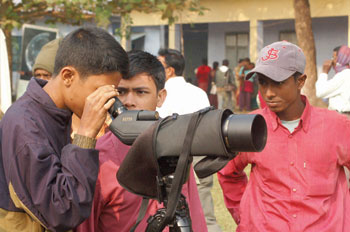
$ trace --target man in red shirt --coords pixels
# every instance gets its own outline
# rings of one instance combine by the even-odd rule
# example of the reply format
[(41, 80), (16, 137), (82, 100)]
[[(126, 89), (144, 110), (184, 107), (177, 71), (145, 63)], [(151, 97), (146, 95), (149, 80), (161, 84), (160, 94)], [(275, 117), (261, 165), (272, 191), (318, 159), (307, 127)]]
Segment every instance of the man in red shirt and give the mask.
[[(343, 166), (350, 167), (350, 122), (347, 117), (336, 112), (311, 106), (305, 96), (300, 93), (306, 79), (304, 72), (305, 64), (305, 57), (301, 49), (293, 44), (284, 41), (274, 43), (267, 46), (260, 52), (256, 67), (247, 75), (248, 79), (254, 74), (258, 75), (259, 89), (268, 107), (252, 112), (263, 115), (267, 123), (268, 135), (265, 149), (260, 153), (241, 153), (237, 156), (223, 169), (218, 173), (219, 181), (224, 193), (225, 204), (238, 225), (237, 231), (270, 231), (317, 231), (342, 232), (349, 231), (350, 225), (350, 196)], [(252, 165), (250, 177), (248, 182), (243, 170), (249, 163)]]
[(207, 59), (203, 58), (202, 61), (202, 65), (197, 68), (196, 75), (198, 83), (198, 87), (205, 91), (206, 92), (208, 91), (209, 77), (211, 70), (211, 69), (207, 64)]
[[(75, 231), (82, 232), (103, 232), (107, 231), (124, 232), (129, 232), (136, 222), (142, 202), (142, 197), (129, 192), (120, 185), (116, 178), (116, 174), (130, 147), (124, 144), (112, 133), (109, 132), (105, 135), (97, 140), (96, 148), (100, 153), (99, 159), (100, 163), (100, 168), (97, 180), (93, 204), (90, 217), (79, 226)], [(165, 79), (165, 73), (162, 65), (155, 56), (145, 52), (139, 51), (133, 51), (128, 53), (130, 65), (129, 72), (129, 77), (123, 77), (118, 86), (119, 98), (128, 110), (154, 110), (162, 105), (166, 96), (166, 90), (164, 89)], [(191, 220), (193, 231), (203, 232), (207, 231), (206, 224), (198, 193), (197, 186), (194, 177), (193, 171), (191, 171), (189, 179), (183, 186), (182, 192), (185, 196), (189, 206)], [(144, 232), (147, 226), (147, 220), (149, 216), (154, 215), (159, 208), (164, 207), (155, 200), (151, 200), (148, 206), (146, 215), (136, 229), (136, 232)]]

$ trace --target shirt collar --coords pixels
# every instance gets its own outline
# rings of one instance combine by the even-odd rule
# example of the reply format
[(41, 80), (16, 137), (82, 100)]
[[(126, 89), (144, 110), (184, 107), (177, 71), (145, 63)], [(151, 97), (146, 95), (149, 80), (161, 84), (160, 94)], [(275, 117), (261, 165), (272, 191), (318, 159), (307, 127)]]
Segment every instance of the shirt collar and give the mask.
[(168, 79), (165, 83), (165, 88), (176, 83), (179, 83), (186, 82), (184, 78), (185, 77), (179, 76), (175, 76), (177, 77), (172, 77)]
[(229, 68), (227, 66), (223, 65), (219, 67), (219, 70), (222, 72), (227, 72)]
[[(307, 96), (301, 95), (301, 98), (304, 103), (305, 103), (305, 107), (301, 117), (300, 120), (299, 126), (297, 127), (303, 127), (301, 128), (305, 131), (303, 132), (307, 132), (309, 127), (311, 114), (311, 107), (306, 97)], [(265, 109), (267, 112), (269, 116), (269, 120), (271, 123), (271, 124), (273, 131), (277, 130), (278, 126), (282, 125), (282, 124), (279, 118), (276, 113), (272, 111), (267, 107), (265, 107)]]

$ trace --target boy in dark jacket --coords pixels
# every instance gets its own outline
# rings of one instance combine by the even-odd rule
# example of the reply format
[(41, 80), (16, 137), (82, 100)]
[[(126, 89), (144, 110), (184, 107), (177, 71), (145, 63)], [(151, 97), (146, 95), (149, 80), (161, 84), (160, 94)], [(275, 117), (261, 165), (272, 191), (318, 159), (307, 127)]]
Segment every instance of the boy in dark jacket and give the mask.
[[(76, 226), (89, 216), (98, 170), (98, 151), (94, 149), (96, 142), (95, 138), (105, 120), (107, 111), (114, 102), (113, 96), (117, 96), (116, 88), (122, 76), (128, 74), (128, 58), (126, 53), (115, 39), (102, 29), (92, 27), (78, 29), (65, 37), (61, 43), (57, 52), (52, 80), (48, 83), (44, 80), (32, 79), (24, 95), (9, 108), (0, 124), (0, 139), (1, 143), (0, 164), (0, 231), (66, 231)], [(72, 142), (70, 138), (72, 112), (82, 119), (77, 133)]]

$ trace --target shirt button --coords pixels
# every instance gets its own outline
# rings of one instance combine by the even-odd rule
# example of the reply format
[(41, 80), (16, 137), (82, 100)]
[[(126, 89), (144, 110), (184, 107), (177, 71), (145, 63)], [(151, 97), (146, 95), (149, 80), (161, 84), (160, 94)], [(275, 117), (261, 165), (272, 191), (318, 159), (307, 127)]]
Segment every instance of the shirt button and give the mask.
[(292, 138), (293, 136), (291, 133), (289, 136), (288, 134), (288, 138)]
[(293, 188), (292, 191), (295, 192), (296, 192), (296, 188)]
[(295, 218), (298, 216), (295, 214), (292, 215), (294, 219)]
[(294, 164), (293, 160), (291, 163), (290, 161), (290, 165), (293, 166)]

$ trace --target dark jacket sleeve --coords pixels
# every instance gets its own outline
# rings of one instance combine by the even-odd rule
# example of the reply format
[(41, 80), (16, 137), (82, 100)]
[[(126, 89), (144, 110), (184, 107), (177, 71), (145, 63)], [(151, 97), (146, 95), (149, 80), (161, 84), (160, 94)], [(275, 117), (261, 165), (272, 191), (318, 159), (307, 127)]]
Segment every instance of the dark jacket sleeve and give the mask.
[(72, 144), (64, 146), (59, 157), (48, 144), (28, 143), (15, 154), (8, 170), (9, 174), (9, 180), (12, 185), (15, 192), (19, 199), (30, 212), (48, 229), (54, 231), (65, 231), (75, 227), (88, 217), (90, 213), (93, 196), (98, 173), (99, 160), (98, 155), (98, 151), (94, 149), (84, 149)]

